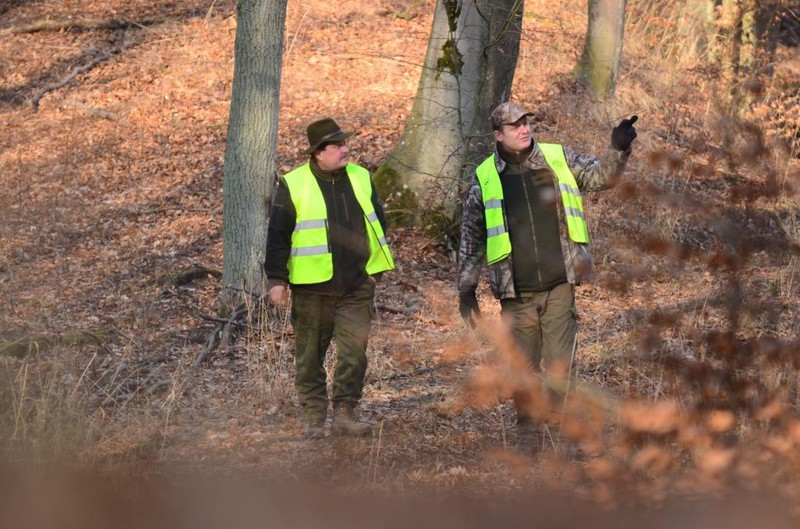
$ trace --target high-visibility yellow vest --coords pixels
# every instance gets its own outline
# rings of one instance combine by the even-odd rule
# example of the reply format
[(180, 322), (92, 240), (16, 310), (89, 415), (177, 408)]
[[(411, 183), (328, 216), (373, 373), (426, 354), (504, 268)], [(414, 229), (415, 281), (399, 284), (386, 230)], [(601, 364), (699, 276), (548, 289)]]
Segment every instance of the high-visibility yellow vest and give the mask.
[[(493, 264), (506, 258), (511, 252), (511, 244), (504, 206), (504, 199), (502, 185), (495, 164), (495, 155), (493, 154), (478, 166), (476, 173), (482, 192), (487, 233), (487, 262)], [(582, 198), (575, 179), (567, 163), (562, 146), (557, 144), (543, 144), (539, 143), (538, 147), (549, 167), (555, 173), (562, 200), (569, 237), (575, 242), (585, 244), (589, 242), (588, 227), (584, 217)]]
[[(283, 176), (283, 180), (289, 191), (296, 211), (296, 224), (291, 239), (291, 249), (288, 261), (289, 282), (293, 284), (311, 284), (324, 282), (333, 278), (333, 261), (329, 241), (327, 208), (320, 188), (310, 168), (311, 164), (307, 163)], [(372, 189), (369, 173), (366, 169), (350, 162), (345, 169), (356, 198), (363, 211), (370, 255), (366, 265), (366, 272), (370, 275), (394, 269), (393, 259), (381, 225), (375, 212), (372, 202)]]

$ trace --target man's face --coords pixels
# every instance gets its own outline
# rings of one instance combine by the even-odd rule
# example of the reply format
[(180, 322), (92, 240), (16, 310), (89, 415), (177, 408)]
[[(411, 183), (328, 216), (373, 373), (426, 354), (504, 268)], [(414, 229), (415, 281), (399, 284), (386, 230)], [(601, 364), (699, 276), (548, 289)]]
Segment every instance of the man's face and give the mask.
[(500, 130), (494, 130), (494, 138), (509, 152), (518, 154), (526, 151), (530, 148), (532, 140), (531, 128), (526, 115), (511, 124), (503, 124)]
[(332, 171), (346, 167), (349, 155), (349, 150), (344, 141), (328, 143), (324, 148), (315, 152), (316, 161), (320, 168), (326, 171)]

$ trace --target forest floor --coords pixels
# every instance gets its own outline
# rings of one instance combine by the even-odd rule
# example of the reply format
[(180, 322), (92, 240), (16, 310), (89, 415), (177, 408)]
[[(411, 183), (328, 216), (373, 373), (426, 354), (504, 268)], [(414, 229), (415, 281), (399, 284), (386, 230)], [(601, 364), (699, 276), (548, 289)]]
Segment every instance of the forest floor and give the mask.
[[(0, 409), (4, 457), (12, 467), (43, 465), (54, 459), (124, 480), (198, 474), (324, 483), (342, 491), (402, 492), (425, 490), (512, 494), (546, 488), (613, 505), (626, 502), (614, 492), (636, 480), (637, 499), (731, 490), (725, 450), (711, 443), (700, 450), (669, 447), (682, 471), (660, 482), (661, 451), (646, 452), (628, 436), (636, 419), (621, 420), (625, 401), (653, 404), (641, 413), (657, 422), (662, 398), (693, 414), (707, 401), (718, 412), (721, 391), (688, 381), (698, 373), (675, 359), (704, 361), (716, 332), (761, 353), (768, 338), (785, 354), (798, 337), (797, 187), (797, 143), (776, 124), (791, 113), (780, 93), (800, 77), (796, 46), (779, 46), (775, 78), (750, 124), (724, 116), (715, 77), (697, 66), (667, 67), (647, 51), (644, 25), (632, 26), (616, 99), (611, 103), (594, 100), (568, 76), (580, 53), (587, 16), (584, 3), (526, 1), (521, 54), (511, 97), (534, 111), (534, 135), (541, 141), (558, 141), (582, 152), (602, 154), (612, 126), (628, 114), (639, 114), (639, 135), (621, 187), (586, 198), (598, 278), (576, 292), (581, 328), (576, 371), (589, 396), (608, 413), (592, 457), (570, 460), (562, 442), (535, 458), (515, 450), (514, 417), (502, 384), (482, 380), (487, 364), (504, 373), (495, 345), (499, 308), (484, 283), (479, 293), (487, 325), (473, 333), (457, 317), (456, 268), (449, 245), (406, 227), (389, 231), (398, 267), (378, 285), (378, 312), (371, 336), (363, 415), (380, 426), (374, 438), (306, 441), (293, 391), (292, 338), (286, 314), (271, 312), (230, 347), (220, 347), (200, 366), (192, 367), (219, 318), (220, 280), (211, 274), (180, 282), (179, 273), (199, 267), (222, 269), (222, 174), (236, 27), (234, 1), (13, 0), (0, 6), (0, 30), (38, 21), (74, 18), (133, 20), (137, 24), (115, 29), (40, 31), (1, 35), (0, 53), (0, 345), (39, 335), (38, 352), (0, 356)], [(310, 5), (292, 0), (288, 4), (277, 159), (280, 173), (301, 163), (307, 123), (327, 115), (358, 134), (349, 141), (354, 161), (375, 170), (398, 140), (414, 96), (430, 30), (434, 1), (343, 1)], [(781, 412), (794, 416), (799, 378), (785, 361), (756, 375), (760, 411), (781, 397)], [(39, 92), (95, 59), (97, 64), (56, 90)], [(743, 420), (734, 435), (755, 440), (755, 426)]]

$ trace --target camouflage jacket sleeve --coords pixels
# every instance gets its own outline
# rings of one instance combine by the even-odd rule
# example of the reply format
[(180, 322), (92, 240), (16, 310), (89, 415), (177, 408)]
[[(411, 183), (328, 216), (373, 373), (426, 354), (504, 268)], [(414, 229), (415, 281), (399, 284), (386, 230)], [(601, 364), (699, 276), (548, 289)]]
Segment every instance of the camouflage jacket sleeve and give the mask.
[(459, 252), (459, 271), (457, 288), (460, 293), (474, 291), (478, 284), (485, 259), (486, 247), (486, 231), (485, 214), (480, 185), (476, 181), (469, 189), (464, 205), (461, 227), (461, 238)]
[(611, 188), (618, 183), (624, 170), (631, 151), (619, 151), (610, 147), (601, 158), (581, 154), (565, 148), (567, 162), (575, 178), (580, 190), (588, 192), (599, 191)]

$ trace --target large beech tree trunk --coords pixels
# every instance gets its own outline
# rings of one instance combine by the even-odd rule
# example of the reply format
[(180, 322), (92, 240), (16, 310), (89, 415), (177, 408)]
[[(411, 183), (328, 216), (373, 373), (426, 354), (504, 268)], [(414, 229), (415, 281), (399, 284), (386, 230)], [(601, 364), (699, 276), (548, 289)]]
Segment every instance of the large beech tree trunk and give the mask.
[(235, 61), (223, 180), (223, 303), (229, 305), (237, 300), (243, 292), (256, 293), (260, 288), (266, 241), (269, 201), (276, 170), (275, 150), (278, 128), (279, 100), (286, 4), (284, 0), (239, 0), (235, 46)]
[(387, 199), (387, 214), (400, 212), (405, 221), (420, 222), (420, 212), (437, 211), (449, 217), (454, 214), (460, 193), (459, 182), (464, 178), (469, 144), (478, 145), (480, 138), (487, 135), (489, 113), (493, 107), (508, 97), (518, 56), (523, 0), (441, 0), (437, 4), (425, 60), (415, 98), (400, 142), (376, 174), (376, 186)]

